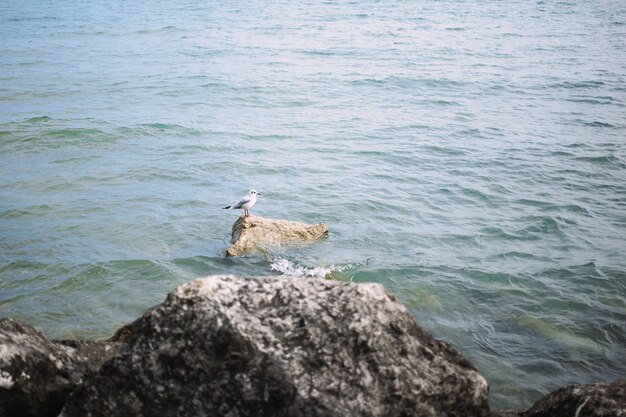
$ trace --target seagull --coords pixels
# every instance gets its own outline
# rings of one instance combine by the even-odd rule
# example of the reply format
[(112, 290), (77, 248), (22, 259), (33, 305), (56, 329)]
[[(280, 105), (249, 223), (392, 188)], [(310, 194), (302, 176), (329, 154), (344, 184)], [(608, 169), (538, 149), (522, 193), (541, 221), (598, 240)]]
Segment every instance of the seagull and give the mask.
[(244, 209), (244, 217), (250, 217), (248, 209), (252, 208), (255, 204), (258, 196), (262, 195), (255, 190), (250, 190), (249, 194), (241, 199), (238, 203), (223, 207), (223, 209)]

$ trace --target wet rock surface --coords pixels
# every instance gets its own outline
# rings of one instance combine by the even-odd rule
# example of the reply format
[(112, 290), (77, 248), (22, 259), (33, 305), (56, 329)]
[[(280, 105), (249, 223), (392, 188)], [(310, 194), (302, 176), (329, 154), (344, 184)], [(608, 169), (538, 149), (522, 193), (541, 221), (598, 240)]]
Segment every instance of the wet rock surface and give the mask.
[(603, 383), (572, 385), (555, 390), (536, 401), (534, 405), (526, 410), (503, 410), (492, 413), (491, 417), (626, 417), (626, 380), (619, 380), (612, 383)]
[(63, 416), (279, 416), (488, 416), (487, 384), (469, 362), (447, 343), (436, 340), (418, 326), (404, 307), (377, 284), (354, 284), (317, 280), (302, 280), (273, 277), (246, 280), (229, 276), (219, 276), (195, 281), (175, 289), (164, 302), (133, 323), (126, 339), (128, 344), (72, 393), (63, 411)]
[(283, 220), (269, 219), (258, 216), (252, 216), (246, 217), (242, 216), (233, 224), (232, 231), (232, 245), (226, 252), (227, 256), (238, 256), (242, 255), (271, 246), (276, 246), (286, 244), (303, 243), (318, 240), (328, 235), (328, 227), (323, 223), (313, 225), (299, 222)]
[(561, 388), (541, 398), (530, 408), (519, 415), (525, 417), (626, 417), (626, 378), (610, 384), (599, 383), (595, 384), (573, 385)]
[(51, 341), (33, 328), (17, 320), (6, 318), (0, 318), (0, 417), (25, 416), (57, 416), (69, 394), (85, 375), (95, 372), (103, 362), (113, 355), (119, 344), (109, 342)]

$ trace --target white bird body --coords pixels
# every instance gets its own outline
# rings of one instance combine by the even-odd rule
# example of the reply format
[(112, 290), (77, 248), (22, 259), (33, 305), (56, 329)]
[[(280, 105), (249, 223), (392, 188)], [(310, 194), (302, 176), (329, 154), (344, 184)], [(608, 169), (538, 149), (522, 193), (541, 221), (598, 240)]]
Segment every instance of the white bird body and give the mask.
[(223, 207), (223, 209), (244, 209), (244, 216), (248, 217), (249, 215), (248, 210), (255, 205), (257, 200), (257, 196), (260, 196), (261, 194), (254, 190), (250, 190), (250, 193), (244, 197), (238, 202), (229, 206)]

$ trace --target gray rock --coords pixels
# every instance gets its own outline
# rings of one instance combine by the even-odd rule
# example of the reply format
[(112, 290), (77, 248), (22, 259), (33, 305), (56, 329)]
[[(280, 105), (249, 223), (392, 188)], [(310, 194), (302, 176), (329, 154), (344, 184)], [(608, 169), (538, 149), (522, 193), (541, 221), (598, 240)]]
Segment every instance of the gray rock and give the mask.
[(519, 415), (524, 417), (626, 417), (626, 378), (609, 384), (602, 383), (579, 385), (573, 385), (561, 388), (541, 398), (530, 408)]
[(49, 340), (42, 334), (31, 327), (17, 320), (0, 317), (0, 417), (27, 416), (57, 416), (70, 392), (82, 379), (87, 373), (96, 371), (102, 362), (111, 356), (118, 345), (104, 342), (87, 342), (69, 341), (56, 343)]
[(417, 325), (405, 308), (378, 284), (354, 284), (312, 279), (303, 280), (272, 277), (246, 280), (228, 276), (217, 276), (181, 286), (169, 295), (164, 303), (151, 310), (125, 332), (126, 346), (71, 394), (61, 414), (66, 417), (105, 416), (325, 416), (466, 416), (488, 416), (487, 384), (470, 363), (445, 342), (436, 340)]
[(255, 251), (262, 250), (270, 246), (275, 246), (313, 241), (327, 236), (328, 232), (327, 226), (323, 223), (313, 225), (304, 223), (284, 220), (269, 219), (258, 216), (242, 216), (233, 224), (232, 231), (232, 245), (226, 252), (227, 256), (240, 256)]

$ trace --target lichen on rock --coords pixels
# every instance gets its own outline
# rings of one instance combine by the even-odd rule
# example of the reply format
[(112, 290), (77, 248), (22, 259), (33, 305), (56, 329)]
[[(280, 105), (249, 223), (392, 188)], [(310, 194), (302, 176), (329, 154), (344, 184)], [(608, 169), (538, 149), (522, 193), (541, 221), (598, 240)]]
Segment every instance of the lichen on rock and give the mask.
[(314, 224), (309, 224), (293, 221), (263, 218), (259, 216), (240, 216), (233, 225), (232, 230), (232, 245), (226, 252), (227, 256), (238, 256), (273, 246), (314, 241), (327, 236), (328, 232), (328, 228), (324, 223)]

